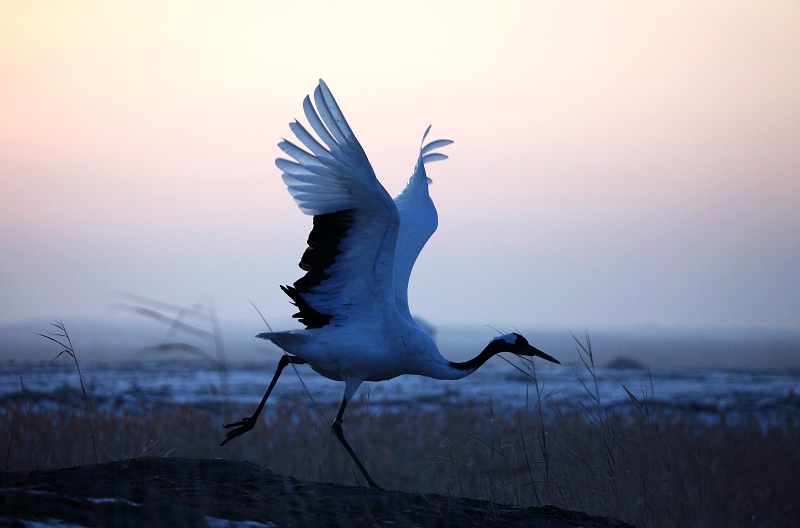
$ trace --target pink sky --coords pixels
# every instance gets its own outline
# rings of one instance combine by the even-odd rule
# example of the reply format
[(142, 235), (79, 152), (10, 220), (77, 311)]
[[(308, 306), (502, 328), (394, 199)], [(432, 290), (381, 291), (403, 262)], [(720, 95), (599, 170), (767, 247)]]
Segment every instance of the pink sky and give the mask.
[(310, 223), (287, 194), (273, 161), (291, 120), (302, 117), (301, 101), (321, 77), (327, 80), (386, 188), (395, 195), (411, 173), (422, 132), (432, 122), (434, 136), (454, 139), (449, 159), (429, 168), (441, 225), (418, 261), (411, 285), (412, 310), (434, 322), (586, 327), (648, 323), (688, 326), (799, 327), (800, 321), (800, 6), (797, 2), (531, 3), (403, 3), (391, 9), (370, 3), (277, 5), (266, 3), (0, 3), (0, 314), (0, 322), (36, 316), (104, 315), (119, 290), (182, 304), (213, 296), (223, 317), (255, 318), (249, 298), (267, 315), (290, 316), (292, 308), (277, 286), (295, 281)]

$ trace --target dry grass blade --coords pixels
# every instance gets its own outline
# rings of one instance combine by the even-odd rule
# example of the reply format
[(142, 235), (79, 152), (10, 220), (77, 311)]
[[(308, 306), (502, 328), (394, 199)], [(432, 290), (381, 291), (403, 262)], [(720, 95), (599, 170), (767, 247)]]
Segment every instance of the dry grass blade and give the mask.
[(644, 404), (643, 405), (633, 393), (626, 387), (623, 384), (622, 387), (625, 391), (636, 408), (644, 417), (649, 417), (649, 413)]
[(182, 322), (176, 317), (167, 316), (155, 310), (147, 308), (134, 306), (129, 308), (130, 311), (138, 315), (149, 318), (164, 324), (170, 327), (168, 335), (172, 335), (179, 330), (191, 335), (209, 340), (214, 340), (214, 334), (195, 327), (187, 323)]
[[(66, 353), (72, 357), (76, 366), (79, 378), (80, 385), (86, 408), (87, 418), (92, 439), (95, 462), (96, 464), (98, 460), (97, 446), (94, 429), (92, 422), (91, 412), (87, 393), (85, 387), (80, 367), (68, 333), (65, 326), (60, 319), (50, 324), (62, 332), (48, 335), (39, 333), (37, 334), (50, 340), (60, 345), (64, 349), (51, 361), (54, 361), (64, 353)], [(51, 336), (66, 338), (66, 344), (60, 341)]]
[[(215, 365), (218, 372), (221, 393), (226, 402), (230, 402), (230, 395), (227, 359), (220, 325), (213, 300), (209, 298), (188, 307), (183, 307), (128, 293), (119, 294), (138, 303), (136, 304), (116, 303), (116, 307), (159, 322), (170, 327), (164, 339), (173, 339), (179, 331), (214, 344), (216, 354), (215, 358), (197, 346), (180, 342), (169, 342), (142, 349), (144, 353), (151, 352), (166, 353), (178, 351), (187, 353), (208, 361)], [(212, 328), (211, 333), (186, 322), (183, 320), (190, 317), (205, 324), (210, 324)]]

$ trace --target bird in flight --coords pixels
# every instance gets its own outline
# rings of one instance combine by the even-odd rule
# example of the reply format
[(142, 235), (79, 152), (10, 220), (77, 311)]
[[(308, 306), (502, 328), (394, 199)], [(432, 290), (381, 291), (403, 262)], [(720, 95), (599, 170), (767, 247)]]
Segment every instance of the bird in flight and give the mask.
[(278, 158), (276, 162), (291, 195), (303, 213), (313, 216), (313, 226), (299, 267), (307, 273), (291, 286), (280, 286), (299, 311), (294, 315), (306, 328), (260, 334), (256, 337), (269, 340), (284, 351), (270, 385), (253, 415), (223, 426), (230, 429), (221, 446), (253, 428), (283, 369), (289, 364), (306, 365), (327, 378), (345, 383), (344, 397), (331, 428), (370, 486), (378, 488), (343, 435), (342, 425), (344, 410), (363, 381), (385, 381), (407, 373), (443, 380), (457, 380), (471, 374), (497, 353), (508, 352), (522, 356), (535, 356), (560, 365), (559, 361), (530, 345), (520, 333), (497, 336), (474, 358), (461, 363), (444, 359), (433, 340), (415, 322), (408, 307), (407, 288), (414, 261), (438, 225), (437, 213), (429, 193), (425, 164), (448, 158), (435, 150), (453, 143), (445, 139), (424, 143), (431, 126), (425, 132), (416, 165), (406, 188), (393, 200), (376, 177), (372, 167), (324, 80), (314, 90), (314, 104), (307, 95), (303, 102), (304, 113), (318, 140), (297, 120), (289, 125), (304, 149), (285, 139), (278, 145), (291, 159)]

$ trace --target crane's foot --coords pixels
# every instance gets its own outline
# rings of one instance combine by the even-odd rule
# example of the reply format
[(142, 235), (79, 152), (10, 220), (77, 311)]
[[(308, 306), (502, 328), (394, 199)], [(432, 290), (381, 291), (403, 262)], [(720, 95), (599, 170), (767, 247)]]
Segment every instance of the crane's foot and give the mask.
[(376, 489), (384, 490), (374, 482), (344, 437), (341, 425), (342, 423), (341, 419), (337, 418), (333, 423), (332, 428), (338, 439), (351, 457), (365, 478), (369, 486)]
[(236, 428), (227, 433), (225, 438), (219, 446), (223, 446), (233, 439), (253, 429), (257, 420), (257, 415), (252, 417), (244, 417), (241, 421), (229, 424), (223, 424), (223, 428)]

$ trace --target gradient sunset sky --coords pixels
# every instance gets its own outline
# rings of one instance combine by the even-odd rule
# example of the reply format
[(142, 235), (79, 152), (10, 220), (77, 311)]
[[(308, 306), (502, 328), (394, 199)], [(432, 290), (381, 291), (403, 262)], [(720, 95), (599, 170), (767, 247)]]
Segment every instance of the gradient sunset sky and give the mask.
[(278, 140), (292, 136), (287, 123), (302, 116), (302, 100), (322, 77), (328, 83), (385, 187), (395, 195), (410, 176), (425, 127), (433, 123), (431, 137), (453, 139), (449, 160), (428, 166), (441, 225), (417, 262), (410, 289), (411, 310), (434, 323), (572, 327), (637, 325), (800, 328), (800, 1), (726, 2), (349, 2), (0, 2), (0, 323), (34, 317), (105, 316), (120, 290), (183, 305), (211, 296), (222, 318), (259, 318), (247, 300), (281, 322), (294, 311), (277, 286), (294, 282), (312, 219), (299, 212), (274, 167)]

